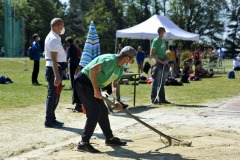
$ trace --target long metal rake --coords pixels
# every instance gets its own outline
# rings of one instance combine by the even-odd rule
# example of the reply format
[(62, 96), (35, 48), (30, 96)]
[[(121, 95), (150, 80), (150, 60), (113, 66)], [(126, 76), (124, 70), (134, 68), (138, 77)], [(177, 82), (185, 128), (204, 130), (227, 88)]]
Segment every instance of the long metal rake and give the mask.
[[(121, 110), (121, 111), (128, 115), (130, 117), (134, 119), (143, 125), (160, 135), (160, 138), (165, 145), (171, 146), (172, 144), (172, 140), (174, 140), (180, 143), (178, 144), (180, 145), (191, 146), (192, 142), (180, 140), (176, 138), (169, 136), (156, 129), (148, 124), (144, 122), (135, 116), (131, 114), (131, 113), (124, 109)], [(115, 107), (115, 108), (117, 107), (116, 104), (109, 100), (108, 98), (104, 97), (103, 96), (103, 100), (104, 100), (109, 104)], [(168, 142), (168, 144), (161, 139), (161, 136), (165, 138)]]

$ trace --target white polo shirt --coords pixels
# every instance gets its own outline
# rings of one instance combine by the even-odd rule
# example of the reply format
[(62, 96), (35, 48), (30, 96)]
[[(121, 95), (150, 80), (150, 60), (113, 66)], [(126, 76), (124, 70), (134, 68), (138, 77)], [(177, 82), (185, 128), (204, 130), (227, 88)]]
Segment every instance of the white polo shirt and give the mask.
[(51, 30), (47, 36), (45, 40), (45, 52), (46, 66), (48, 66), (52, 67), (51, 55), (49, 54), (52, 52), (58, 52), (57, 62), (66, 62), (66, 56), (65, 51), (63, 47), (61, 42), (61, 38), (58, 34)]

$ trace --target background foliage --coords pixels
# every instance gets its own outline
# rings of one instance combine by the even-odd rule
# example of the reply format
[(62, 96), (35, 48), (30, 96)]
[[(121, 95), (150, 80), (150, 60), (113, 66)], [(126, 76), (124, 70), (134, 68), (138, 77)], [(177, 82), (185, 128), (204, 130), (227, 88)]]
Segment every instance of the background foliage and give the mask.
[[(239, 7), (238, 0), (217, 0), (217, 4), (215, 0), (150, 0), (69, 0), (69, 5), (63, 4), (58, 0), (43, 0), (39, 1), (33, 0), (11, 0), (15, 7), (15, 12), (16, 18), (24, 17), (25, 21), (25, 30), (26, 36), (25, 49), (31, 42), (31, 34), (38, 33), (42, 39), (40, 42), (43, 47), (43, 41), (50, 29), (50, 21), (55, 17), (60, 17), (64, 20), (66, 28), (65, 35), (62, 36), (63, 44), (66, 36), (71, 36), (80, 39), (82, 44), (84, 44), (90, 22), (93, 20), (97, 28), (100, 39), (102, 53), (113, 53), (115, 45), (115, 36), (116, 30), (123, 29), (137, 24), (156, 14), (167, 16), (181, 28), (187, 31), (200, 34), (200, 39), (199, 43), (203, 45), (211, 45), (215, 48), (222, 47), (227, 47), (233, 50), (239, 46), (238, 25)], [(142, 45), (145, 51), (149, 50), (149, 40), (140, 40), (120, 39), (120, 43), (131, 45), (137, 48), (138, 45)], [(173, 43), (181, 45), (185, 48), (190, 48), (193, 42), (189, 41), (176, 41)], [(3, 5), (4, 0), (0, 0), (0, 21), (3, 21)]]

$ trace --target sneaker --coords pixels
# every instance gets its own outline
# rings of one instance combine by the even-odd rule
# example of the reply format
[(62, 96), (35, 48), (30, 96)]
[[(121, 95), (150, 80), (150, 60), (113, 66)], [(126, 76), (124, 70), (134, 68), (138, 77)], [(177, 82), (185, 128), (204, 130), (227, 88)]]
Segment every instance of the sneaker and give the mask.
[(45, 123), (45, 128), (62, 128), (63, 126), (63, 124), (57, 123), (50, 123), (52, 124)]
[(38, 82), (36, 82), (36, 85), (43, 85)]
[(82, 143), (80, 141), (77, 147), (78, 151), (86, 152), (95, 153), (100, 153), (100, 151), (96, 149), (89, 143)]
[(170, 104), (172, 103), (166, 100), (163, 101), (161, 101), (158, 103)]
[(112, 140), (109, 140), (109, 139), (105, 141), (105, 144), (108, 146), (122, 146), (127, 144), (127, 142), (124, 142), (119, 139), (120, 138), (115, 137), (114, 136)]
[(119, 103), (121, 104), (123, 109), (125, 109), (129, 106), (128, 105), (121, 102)]
[(59, 122), (61, 121), (54, 120), (53, 123), (58, 123), (62, 125), (64, 125), (64, 122)]

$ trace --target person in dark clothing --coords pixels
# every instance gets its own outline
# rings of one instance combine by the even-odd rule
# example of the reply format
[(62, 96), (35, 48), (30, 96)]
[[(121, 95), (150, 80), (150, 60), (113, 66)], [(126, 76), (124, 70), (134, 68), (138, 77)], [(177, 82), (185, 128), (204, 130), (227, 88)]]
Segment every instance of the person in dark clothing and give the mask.
[(74, 45), (74, 41), (72, 37), (68, 36), (70, 37), (68, 37), (65, 39), (67, 42), (69, 46), (67, 50), (67, 59), (70, 67), (69, 68), (70, 79), (71, 85), (71, 89), (73, 88), (74, 76), (74, 74), (79, 62), (78, 61), (78, 48)]
[(81, 47), (79, 39), (76, 39), (74, 42), (74, 43), (78, 50), (78, 55), (77, 53), (78, 57), (78, 62), (79, 64), (82, 54), (82, 47)]
[[(100, 151), (96, 149), (90, 144), (90, 140), (98, 123), (106, 139), (105, 144), (109, 146), (119, 146), (126, 145), (127, 143), (114, 136), (112, 132), (108, 115), (108, 110), (102, 98), (101, 89), (109, 84), (113, 83), (114, 89), (114, 98), (116, 98), (117, 93), (117, 88), (116, 83), (121, 79), (123, 72), (123, 64), (128, 63), (133, 64), (136, 56), (136, 50), (129, 46), (125, 46), (118, 55), (114, 54), (105, 54), (101, 55), (94, 59), (79, 72), (76, 77), (74, 83), (74, 89), (78, 95), (75, 97), (80, 99), (86, 110), (86, 117), (87, 117), (84, 129), (82, 135), (82, 139), (79, 143), (77, 149), (80, 151), (95, 153), (99, 153)], [(122, 110), (122, 106), (119, 101), (115, 101), (118, 110)]]
[(38, 82), (38, 78), (40, 63), (40, 55), (42, 52), (42, 50), (40, 46), (38, 41), (40, 40), (40, 36), (39, 38), (38, 34), (35, 34), (32, 36), (33, 40), (32, 47), (34, 55), (33, 56), (34, 63), (33, 67), (32, 78), (32, 85), (42, 85)]

